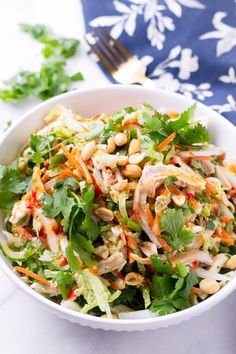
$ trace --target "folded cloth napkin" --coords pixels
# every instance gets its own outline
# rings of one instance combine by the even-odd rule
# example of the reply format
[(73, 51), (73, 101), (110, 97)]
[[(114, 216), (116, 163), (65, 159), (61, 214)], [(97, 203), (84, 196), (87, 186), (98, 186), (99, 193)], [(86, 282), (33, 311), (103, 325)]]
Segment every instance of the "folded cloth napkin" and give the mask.
[(110, 31), (112, 36), (118, 39), (133, 53), (148, 64), (147, 75), (155, 81), (157, 87), (177, 92), (201, 101), (221, 113), (236, 125), (236, 0), (106, 0), (82, 0), (87, 32), (98, 26), (105, 27)]

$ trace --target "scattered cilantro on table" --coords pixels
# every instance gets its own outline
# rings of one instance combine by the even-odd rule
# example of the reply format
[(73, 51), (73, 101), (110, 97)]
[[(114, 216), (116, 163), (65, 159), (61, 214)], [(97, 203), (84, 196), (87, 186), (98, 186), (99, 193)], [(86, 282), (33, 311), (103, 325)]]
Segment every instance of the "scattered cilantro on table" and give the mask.
[(72, 82), (83, 80), (83, 75), (79, 72), (69, 76), (66, 72), (67, 59), (75, 55), (80, 42), (76, 39), (70, 38), (61, 38), (56, 36), (49, 27), (40, 24), (35, 25), (21, 24), (20, 26), (21, 30), (31, 35), (33, 39), (38, 41), (44, 45), (42, 53), (45, 60), (38, 72), (33, 72), (25, 70), (19, 72), (4, 82), (4, 85), (0, 92), (0, 98), (4, 101), (16, 101), (24, 98), (30, 95), (38, 97), (43, 100), (68, 91)]

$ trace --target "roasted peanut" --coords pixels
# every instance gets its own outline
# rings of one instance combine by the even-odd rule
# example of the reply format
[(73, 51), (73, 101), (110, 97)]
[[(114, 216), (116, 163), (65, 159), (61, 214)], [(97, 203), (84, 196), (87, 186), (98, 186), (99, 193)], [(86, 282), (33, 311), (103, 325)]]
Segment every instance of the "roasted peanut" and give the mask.
[(140, 177), (142, 173), (142, 169), (137, 165), (132, 164), (128, 164), (123, 171), (123, 173), (126, 177), (131, 178), (138, 178)]
[(208, 279), (206, 278), (201, 280), (199, 286), (202, 291), (209, 295), (214, 294), (219, 291), (220, 287), (220, 285), (217, 281), (212, 279)]
[(115, 141), (113, 137), (110, 137), (107, 142), (107, 150), (106, 148), (107, 153), (113, 153), (115, 151), (116, 147)]
[(95, 210), (95, 214), (101, 219), (104, 221), (112, 221), (114, 217), (114, 215), (113, 211), (104, 207), (101, 207)]
[(225, 267), (233, 270), (236, 269), (236, 255), (233, 255), (233, 257), (232, 255), (226, 263)]
[(118, 156), (117, 163), (118, 166), (125, 166), (128, 162), (128, 157), (126, 156), (120, 155), (122, 156)]
[(124, 133), (117, 133), (114, 138), (115, 142), (116, 145), (118, 146), (122, 146), (126, 144), (127, 142), (127, 135)]
[(134, 286), (141, 286), (144, 280), (144, 278), (141, 274), (133, 272), (128, 273), (125, 277), (125, 282), (127, 285)]
[(83, 161), (87, 161), (93, 154), (96, 149), (96, 143), (93, 141), (91, 141), (87, 143), (83, 148), (81, 153), (81, 157)]
[(129, 156), (129, 163), (132, 164), (138, 164), (142, 162), (145, 156), (145, 153), (136, 153), (134, 154)]
[(130, 155), (132, 155), (141, 151), (141, 144), (139, 140), (137, 139), (132, 139), (129, 146), (128, 153)]
[(125, 189), (128, 185), (128, 181), (127, 180), (123, 180), (119, 182), (118, 182), (113, 185), (113, 188), (117, 191), (121, 191)]
[(99, 256), (104, 259), (107, 259), (109, 255), (109, 251), (106, 245), (101, 245), (103, 246), (99, 246), (95, 249), (97, 250), (95, 251), (97, 256)]

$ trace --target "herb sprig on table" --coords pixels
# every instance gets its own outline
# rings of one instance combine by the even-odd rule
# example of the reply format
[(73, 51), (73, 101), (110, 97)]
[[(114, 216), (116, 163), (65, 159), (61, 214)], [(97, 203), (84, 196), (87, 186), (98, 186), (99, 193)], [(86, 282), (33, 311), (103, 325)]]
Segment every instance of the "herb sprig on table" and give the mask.
[(31, 95), (44, 100), (59, 94), (69, 91), (72, 82), (83, 80), (83, 75), (79, 72), (69, 76), (66, 72), (67, 59), (75, 55), (80, 42), (77, 39), (60, 37), (56, 36), (49, 27), (39, 24), (35, 25), (21, 24), (20, 26), (21, 30), (29, 34), (36, 40), (43, 44), (42, 54), (44, 58), (42, 65), (39, 71), (35, 72), (24, 70), (17, 73), (11, 78), (4, 82), (4, 86), (0, 91), (0, 98), (4, 101), (17, 101)]

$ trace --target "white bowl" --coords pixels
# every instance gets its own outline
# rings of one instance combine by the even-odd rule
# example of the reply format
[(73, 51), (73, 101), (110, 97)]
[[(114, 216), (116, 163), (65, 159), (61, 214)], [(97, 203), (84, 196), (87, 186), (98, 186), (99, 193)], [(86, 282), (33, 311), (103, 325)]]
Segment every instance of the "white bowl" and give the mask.
[[(193, 104), (193, 100), (187, 98), (178, 94), (139, 86), (132, 86), (114, 85), (105, 87), (72, 92), (61, 95), (42, 103), (19, 119), (0, 139), (0, 164), (9, 163), (16, 157), (19, 150), (26, 141), (31, 133), (44, 125), (43, 117), (55, 104), (60, 103), (88, 117), (105, 112), (109, 114), (114, 112), (125, 106), (137, 106), (143, 103), (148, 103), (157, 108), (163, 107), (168, 110), (173, 111), (180, 112)], [(201, 303), (190, 308), (179, 312), (161, 317), (150, 318), (146, 319), (124, 319), (120, 320), (100, 318), (89, 315), (76, 312), (62, 307), (45, 298), (37, 293), (24, 283), (17, 274), (12, 271), (12, 267), (9, 261), (0, 255), (0, 266), (13, 281), (22, 289), (46, 308), (60, 317), (64, 318), (82, 325), (109, 330), (114, 330), (118, 331), (125, 330), (129, 331), (140, 330), (154, 329), (180, 323), (200, 314), (220, 302), (236, 288), (236, 277), (217, 293)], [(215, 144), (226, 151), (228, 158), (233, 159), (235, 154), (236, 128), (219, 114), (199, 102), (197, 105), (197, 115), (208, 119), (208, 127)], [(0, 217), (0, 232), (4, 227), (3, 216)]]

